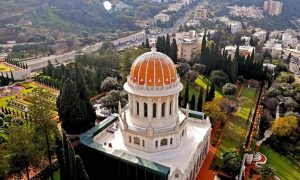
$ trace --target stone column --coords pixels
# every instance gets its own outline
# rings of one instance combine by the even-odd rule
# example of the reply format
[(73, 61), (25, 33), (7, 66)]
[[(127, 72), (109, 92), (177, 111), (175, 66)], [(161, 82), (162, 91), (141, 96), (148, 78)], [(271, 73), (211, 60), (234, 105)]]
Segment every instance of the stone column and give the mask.
[(169, 118), (170, 111), (169, 113), (170, 109), (170, 101), (169, 97), (168, 97), (165, 103), (166, 103), (165, 108), (165, 117), (168, 118)]
[(173, 116), (177, 114), (175, 114), (176, 112), (176, 104), (178, 104), (177, 98), (176, 97), (178, 96), (174, 95), (173, 97), (172, 108), (172, 114)]
[(148, 114), (148, 120), (150, 123), (152, 118), (153, 112), (153, 103), (151, 98), (147, 98), (147, 102)]
[(139, 98), (138, 102), (139, 100), (139, 114), (140, 120), (144, 118), (144, 101), (143, 103), (142, 99)]
[(129, 112), (132, 113), (133, 111), (133, 106), (132, 101), (133, 103), (132, 99), (132, 95), (130, 94), (128, 94), (128, 99), (129, 103), (128, 101), (129, 107)]
[(159, 98), (157, 104), (157, 116), (156, 114), (158, 120), (159, 119), (161, 118), (162, 106), (161, 98)]
[(132, 105), (133, 111), (132, 111), (134, 116), (136, 116), (137, 112), (137, 105), (135, 96), (132, 95), (131, 97), (132, 99)]

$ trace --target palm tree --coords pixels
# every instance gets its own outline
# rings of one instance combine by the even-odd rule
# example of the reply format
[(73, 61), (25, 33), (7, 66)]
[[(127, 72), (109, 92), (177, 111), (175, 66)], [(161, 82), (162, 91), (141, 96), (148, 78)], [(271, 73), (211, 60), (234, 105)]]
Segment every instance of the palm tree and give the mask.
[(269, 165), (267, 164), (263, 164), (265, 165), (262, 165), (258, 172), (261, 176), (261, 179), (266, 180), (268, 180), (272, 177), (276, 176), (277, 174), (275, 169)]

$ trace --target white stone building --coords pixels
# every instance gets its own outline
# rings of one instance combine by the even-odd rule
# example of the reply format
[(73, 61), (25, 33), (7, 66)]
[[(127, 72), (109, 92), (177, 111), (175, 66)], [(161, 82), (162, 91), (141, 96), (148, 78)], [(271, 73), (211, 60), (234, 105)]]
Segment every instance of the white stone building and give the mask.
[(163, 23), (168, 22), (170, 20), (170, 16), (166, 14), (162, 13), (160, 13), (154, 16), (154, 21), (156, 24), (159, 20)]
[(256, 32), (252, 35), (252, 36), (257, 39), (261, 42), (264, 42), (266, 40), (267, 32), (263, 30), (260, 31)]
[(288, 33), (283, 33), (282, 36), (282, 41), (283, 47), (290, 48), (296, 48), (296, 47), (298, 43), (298, 39), (294, 37), (293, 36), (292, 34)]
[(151, 162), (154, 162), (164, 166), (170, 168), (167, 179), (177, 180), (196, 179), (198, 173), (208, 152), (210, 139), (211, 125), (209, 118), (202, 113), (193, 111), (193, 114), (189, 109), (183, 110), (178, 106), (178, 99), (179, 93), (183, 88), (179, 77), (176, 72), (176, 67), (170, 58), (164, 54), (152, 51), (145, 53), (140, 56), (133, 62), (130, 73), (123, 88), (128, 92), (128, 108), (122, 112), (119, 106), (119, 114), (118, 129), (114, 128), (113, 133), (105, 131), (103, 131), (94, 137), (93, 141), (99, 144), (104, 144), (105, 151), (109, 153), (117, 150)]
[(196, 31), (194, 30), (192, 30), (188, 32), (184, 32), (176, 33), (176, 36), (175, 36), (178, 48), (177, 54), (178, 58), (178, 59), (182, 59), (186, 61), (190, 61), (195, 57), (196, 53), (200, 51), (201, 43), (200, 38), (198, 38), (198, 35)]
[(208, 15), (207, 10), (208, 9), (204, 8), (206, 7), (201, 5), (197, 7), (195, 12), (194, 13), (194, 20), (203, 20), (207, 19), (207, 13)]
[[(241, 56), (245, 56), (246, 57), (252, 54), (253, 50), (255, 54), (255, 47), (249, 46), (239, 46), (239, 53)], [(230, 56), (232, 60), (234, 58), (237, 47), (238, 46), (226, 46), (225, 48), (225, 52), (226, 50), (229, 57)]]

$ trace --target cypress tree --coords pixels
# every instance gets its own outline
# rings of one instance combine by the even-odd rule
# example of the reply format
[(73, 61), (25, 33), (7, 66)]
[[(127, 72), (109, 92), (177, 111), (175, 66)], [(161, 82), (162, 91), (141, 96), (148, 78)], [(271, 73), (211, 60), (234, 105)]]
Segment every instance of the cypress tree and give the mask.
[(83, 107), (81, 107), (84, 117), (85, 121), (87, 121), (86, 127), (84, 128), (88, 128), (86, 130), (94, 126), (95, 124), (96, 117), (95, 108), (94, 110), (92, 103), (91, 105), (90, 99), (88, 95), (88, 91), (86, 85), (86, 83), (82, 75), (78, 65), (79, 64), (75, 63), (75, 84), (76, 84), (79, 95), (79, 99), (81, 100), (81, 105), (82, 103)]
[(187, 80), (185, 91), (184, 100), (184, 109), (187, 105), (189, 100), (189, 83), (191, 83)]
[(172, 43), (170, 49), (170, 57), (173, 61), (175, 64), (177, 61), (177, 52), (178, 50), (176, 40), (177, 39), (173, 38)]
[(255, 45), (254, 42), (253, 36), (251, 36), (250, 39), (250, 46), (254, 46)]
[(193, 94), (191, 99), (190, 108), (192, 110), (196, 110), (195, 105), (196, 107), (196, 99), (195, 94)]
[(197, 111), (202, 112), (203, 98), (203, 89), (201, 86), (200, 89), (198, 97), (197, 107)]
[(171, 46), (170, 37), (168, 33), (167, 35), (165, 45), (166, 51), (165, 49), (165, 54), (169, 56), (170, 56), (170, 48), (171, 50), (170, 44)]
[(179, 107), (182, 107), (182, 99), (181, 92), (180, 92), (178, 97), (178, 101)]
[(166, 54), (166, 40), (165, 36), (162, 36), (161, 43), (161, 52), (165, 54)]
[(14, 77), (12, 71), (13, 70), (10, 70), (11, 76), (12, 83), (13, 82), (15, 82)]
[(83, 105), (79, 97), (79, 95), (76, 84), (70, 79), (68, 79), (70, 78), (66, 79), (64, 83), (61, 91), (57, 99), (57, 104), (58, 114), (61, 120), (62, 124), (62, 128), (69, 134), (79, 134), (87, 130), (87, 121), (84, 117), (83, 112)]
[(145, 46), (146, 48), (150, 48), (149, 39), (147, 37), (146, 40)]
[(212, 84), (209, 91), (208, 96), (209, 97), (208, 101), (212, 101), (215, 96), (215, 86), (213, 82)]
[(205, 57), (206, 45), (206, 28), (202, 39), (201, 49), (200, 54), (201, 52), (200, 57), (200, 64), (202, 62), (203, 65), (204, 55)]
[(157, 37), (156, 46), (156, 50), (157, 52), (161, 52), (161, 45), (160, 47), (161, 43), (161, 37), (159, 36)]
[(205, 98), (205, 102), (209, 101), (210, 97), (209, 99), (209, 83), (207, 83), (206, 92), (205, 96), (206, 94)]

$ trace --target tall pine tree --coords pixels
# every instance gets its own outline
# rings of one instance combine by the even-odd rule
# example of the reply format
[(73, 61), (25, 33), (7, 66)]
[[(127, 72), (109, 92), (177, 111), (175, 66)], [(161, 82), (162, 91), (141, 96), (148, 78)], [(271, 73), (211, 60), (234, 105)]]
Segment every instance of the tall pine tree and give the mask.
[(169, 52), (170, 56), (170, 57), (173, 61), (175, 64), (177, 61), (177, 55), (178, 49), (177, 45), (176, 40), (177, 39), (173, 38), (172, 43), (170, 49), (170, 54)]
[(147, 37), (146, 40), (145, 46), (146, 48), (150, 48), (149, 39)]
[(92, 104), (91, 104), (86, 85), (86, 83), (81, 72), (77, 63), (75, 63), (75, 84), (76, 84), (79, 95), (79, 97), (83, 105), (82, 109), (84, 117), (87, 122), (87, 128), (90, 128), (94, 126), (95, 124), (96, 116), (95, 109), (94, 109)]
[(206, 28), (204, 34), (205, 35), (203, 35), (201, 47), (200, 56), (200, 63), (201, 63), (205, 65), (204, 60), (206, 54), (205, 50), (206, 52)]
[(189, 88), (190, 82), (187, 80), (185, 91), (184, 100), (184, 109), (187, 105), (189, 100)]
[(191, 99), (190, 108), (192, 110), (197, 110), (195, 109), (196, 103), (196, 99), (195, 94), (193, 94)]
[(199, 95), (198, 96), (197, 107), (197, 111), (202, 112), (203, 98), (203, 89), (204, 88), (200, 87)]
[(79, 97), (79, 95), (76, 84), (70, 79), (68, 77), (64, 82), (59, 95), (57, 99), (57, 104), (58, 114), (62, 123), (61, 125), (64, 130), (65, 130), (67, 134), (79, 134), (85, 132), (88, 128), (89, 125), (84, 117), (83, 113), (83, 105)]
[(170, 51), (171, 47), (170, 46), (171, 42), (170, 41), (170, 37), (168, 33), (166, 37), (165, 48), (165, 54), (169, 56), (170, 56)]

